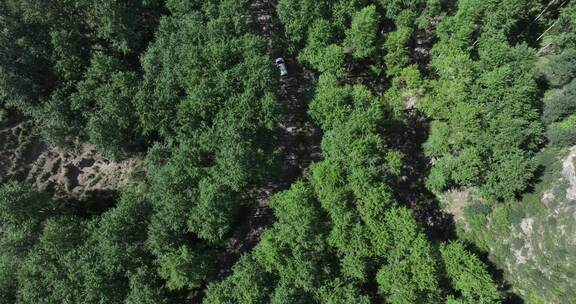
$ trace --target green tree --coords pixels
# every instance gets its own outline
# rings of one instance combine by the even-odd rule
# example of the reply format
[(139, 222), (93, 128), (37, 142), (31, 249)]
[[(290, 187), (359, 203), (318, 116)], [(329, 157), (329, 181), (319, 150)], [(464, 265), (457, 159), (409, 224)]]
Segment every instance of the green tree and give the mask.
[(331, 73), (337, 76), (342, 76), (345, 72), (345, 58), (344, 51), (342, 47), (334, 43), (336, 40), (334, 36), (332, 27), (328, 20), (320, 19), (314, 22), (310, 27), (306, 47), (299, 53), (299, 59), (304, 62), (309, 64), (314, 68), (322, 72)]
[(322, 129), (329, 130), (338, 125), (345, 122), (352, 112), (353, 106), (353, 100), (351, 96), (351, 87), (347, 86), (339, 86), (338, 83), (337, 77), (330, 73), (320, 75), (314, 98), (310, 105), (309, 112), (313, 119), (318, 122)]
[(94, 34), (98, 39), (110, 41), (110, 47), (117, 51), (125, 54), (134, 53), (138, 54), (145, 48), (155, 30), (160, 15), (165, 13), (164, 5), (164, 1), (156, 0), (130, 3), (103, 0), (87, 1), (89, 13), (85, 22), (94, 30)]
[(302, 47), (302, 43), (306, 40), (306, 35), (308, 31), (308, 27), (316, 20), (321, 19), (326, 11), (327, 5), (325, 1), (301, 0), (280, 0), (276, 8), (278, 16), (284, 28), (287, 38), (291, 43), (291, 50), (294, 51)]
[(370, 5), (365, 7), (353, 16), (350, 29), (346, 33), (346, 45), (353, 49), (353, 56), (357, 58), (362, 58), (369, 57), (376, 51), (376, 38), (379, 25), (378, 14), (374, 5)]
[(79, 218), (68, 216), (60, 216), (47, 219), (39, 240), (33, 250), (22, 263), (18, 273), (18, 303), (43, 303), (74, 302), (81, 301), (81, 293), (82, 287), (79, 282), (72, 277), (67, 266), (69, 260), (77, 258), (76, 251), (84, 242), (87, 236), (85, 223)]
[(122, 65), (118, 60), (101, 54), (93, 56), (85, 79), (77, 83), (77, 92), (71, 96), (71, 104), (74, 110), (82, 114), (87, 122), (87, 133), (91, 142), (107, 155), (113, 158), (120, 159), (128, 157), (132, 153), (138, 151), (138, 143), (142, 141), (137, 123), (137, 118), (134, 114), (134, 109), (132, 99), (136, 91), (138, 82), (137, 77), (134, 73), (123, 71)]
[(571, 2), (561, 9), (558, 19), (555, 22), (557, 23), (550, 29), (550, 34), (555, 44), (557, 44), (561, 49), (576, 48), (576, 23), (575, 19), (576, 15), (576, 5)]
[(50, 67), (49, 37), (48, 32), (41, 24), (24, 20), (16, 3), (10, 3), (3, 1), (0, 5), (0, 26), (3, 30), (0, 36), (0, 52), (3, 54), (0, 59), (0, 100), (4, 103), (14, 105), (21, 111), (29, 115), (38, 112), (42, 102), (49, 94), (54, 85), (55, 76)]
[(135, 272), (130, 274), (130, 289), (125, 301), (126, 304), (162, 304), (169, 303), (169, 297), (163, 285), (164, 282), (160, 279), (155, 271), (146, 266), (138, 268)]
[(391, 77), (394, 76), (399, 76), (403, 69), (409, 64), (411, 59), (409, 55), (409, 47), (408, 47), (415, 29), (414, 22), (416, 15), (415, 11), (408, 10), (404, 10), (396, 17), (396, 30), (388, 34), (384, 43), (384, 47), (386, 54), (384, 57), (384, 61), (386, 65), (386, 74)]
[(423, 0), (393, 0), (389, 1), (381, 0), (380, 3), (385, 10), (386, 14), (386, 17), (395, 20), (399, 17), (403, 11), (411, 11), (416, 12), (423, 9), (427, 1)]
[[(158, 22), (159, 15), (164, 11), (162, 1), (148, 1), (128, 4), (111, 1), (62, 1), (53, 5), (46, 2), (34, 0), (8, 1), (2, 4), (2, 27), (8, 30), (2, 34), (0, 46), (4, 55), (0, 66), (3, 71), (0, 81), (0, 96), (29, 116), (39, 119), (44, 127), (44, 133), (50, 143), (66, 147), (78, 139), (85, 140), (88, 128), (92, 139), (111, 156), (125, 157), (127, 151), (134, 151), (134, 139), (138, 142), (140, 138), (131, 101), (126, 95), (134, 95), (138, 69), (138, 58), (152, 36)], [(101, 62), (103, 57), (112, 62), (114, 69), (100, 70), (94, 66), (95, 61)], [(117, 71), (121, 64), (125, 73), (121, 78), (116, 75), (111, 82), (106, 77)], [(94, 79), (98, 72), (107, 72), (104, 79)], [(84, 99), (81, 108), (76, 108), (78, 99)], [(113, 100), (105, 108), (103, 100)], [(11, 40), (18, 43), (7, 43)]]
[(213, 267), (214, 261), (212, 261), (210, 251), (204, 248), (200, 247), (193, 251), (183, 244), (179, 249), (174, 252), (158, 257), (159, 268), (158, 272), (161, 277), (166, 280), (166, 286), (171, 290), (191, 289), (200, 287), (202, 283), (206, 280), (207, 275), (211, 273)]
[(81, 283), (84, 291), (81, 302), (92, 303), (104, 302), (111, 303), (122, 303), (127, 296), (130, 286), (128, 274), (135, 272), (142, 265), (151, 265), (151, 256), (147, 251), (144, 243), (147, 237), (146, 228), (150, 221), (152, 209), (150, 202), (146, 199), (143, 193), (136, 191), (130, 191), (124, 193), (115, 208), (109, 210), (96, 220), (91, 222), (88, 226), (89, 237), (77, 251), (77, 256), (66, 263), (72, 276), (76, 276)]
[[(542, 143), (542, 129), (537, 109), (537, 88), (533, 77), (534, 51), (523, 44), (512, 46), (508, 43), (505, 29), (511, 28), (516, 20), (522, 18), (521, 5), (504, 4), (511, 9), (509, 16), (501, 15), (502, 9), (495, 3), (464, 2), (460, 7), (457, 14), (441, 22), (438, 27), (439, 42), (432, 50), (434, 56), (432, 64), (438, 71), (440, 79), (432, 83), (432, 94), (421, 105), (422, 109), (438, 121), (432, 124), (431, 135), (425, 146), (426, 153), (436, 159), (428, 181), (428, 186), (435, 191), (442, 191), (448, 188), (463, 186), (478, 186), (487, 197), (494, 199), (510, 199), (525, 189), (535, 169), (532, 157)], [(477, 41), (471, 41), (469, 37), (475, 30), (472, 25), (476, 23), (484, 24), (479, 31)], [(494, 18), (485, 21), (478, 15), (480, 11), (494, 12)], [(469, 53), (472, 45), (476, 44), (478, 55), (473, 61)]]
[(304, 291), (302, 288), (297, 287), (292, 283), (281, 279), (275, 289), (270, 302), (272, 304), (287, 304), (292, 303), (301, 304), (310, 303), (315, 301), (313, 295), (309, 292)]
[(270, 205), (275, 209), (278, 220), (273, 227), (267, 230), (262, 234), (260, 242), (254, 252), (256, 260), (268, 272), (277, 274), (280, 279), (291, 283), (296, 287), (301, 288), (305, 291), (310, 292), (317, 288), (323, 276), (326, 262), (324, 258), (329, 252), (325, 239), (326, 229), (323, 224), (324, 220), (322, 214), (310, 188), (303, 182), (297, 182), (291, 186), (290, 190), (286, 191), (275, 196)]
[(384, 47), (387, 52), (384, 58), (386, 65), (387, 69), (386, 71), (387, 75), (392, 76), (398, 75), (405, 66), (409, 63), (410, 59), (408, 55), (409, 50), (406, 45), (407, 45), (411, 37), (412, 33), (412, 29), (408, 27), (399, 27), (396, 31), (389, 33), (384, 44)]
[(423, 234), (419, 232), (416, 224), (408, 210), (401, 208), (396, 208), (388, 211), (384, 220), (384, 224), (387, 233), (391, 236), (387, 257), (387, 262), (378, 270), (377, 279), (380, 291), (387, 296), (387, 301), (391, 303), (437, 303), (439, 296), (439, 287), (436, 271), (436, 263), (432, 255), (430, 245)]
[(347, 284), (343, 282), (339, 279), (335, 279), (322, 286), (317, 292), (317, 298), (319, 303), (332, 304), (341, 304), (350, 303), (367, 304), (371, 302), (368, 296), (360, 294), (357, 287), (352, 284)]
[(233, 268), (233, 273), (222, 281), (217, 283), (212, 283), (208, 286), (204, 303), (210, 304), (239, 303), (253, 304), (260, 303), (269, 302), (270, 295), (275, 286), (276, 280), (274, 276), (265, 272), (252, 256), (248, 255), (243, 255)]
[(65, 276), (66, 270), (61, 264), (61, 259), (83, 242), (84, 238), (82, 221), (73, 216), (61, 215), (65, 210), (63, 205), (49, 197), (47, 193), (36, 191), (18, 183), (10, 182), (0, 187), (0, 242), (2, 246), (0, 253), (0, 265), (3, 276), (0, 282), (0, 289), (2, 301), (12, 301), (12, 303), (54, 303), (64, 299), (74, 299), (74, 284)]
[(0, 186), (0, 225), (2, 233), (0, 236), (0, 243), (4, 253), (19, 258), (23, 258), (34, 245), (40, 234), (43, 222), (55, 209), (56, 205), (50, 200), (49, 196), (45, 193), (34, 191), (23, 185), (15, 182), (10, 182)]
[(451, 280), (454, 288), (462, 294), (462, 299), (467, 303), (499, 303), (502, 299), (502, 295), (497, 288), (482, 262), (475, 256), (466, 250), (462, 244), (458, 242), (453, 242), (449, 244), (444, 244), (439, 248), (444, 262), (446, 273)]

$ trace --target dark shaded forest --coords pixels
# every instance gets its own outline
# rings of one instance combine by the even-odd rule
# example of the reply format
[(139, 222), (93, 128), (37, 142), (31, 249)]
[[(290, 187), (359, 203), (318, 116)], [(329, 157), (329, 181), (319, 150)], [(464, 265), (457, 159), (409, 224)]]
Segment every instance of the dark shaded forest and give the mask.
[[(438, 197), (448, 191), (473, 188), (486, 203), (481, 208), (495, 209), (532, 191), (543, 172), (535, 158), (544, 147), (564, 148), (576, 145), (576, 4), (568, 1), (512, 0), (330, 0), (144, 0), (140, 1), (82, 0), (0, 0), (0, 166), (23, 163), (22, 169), (0, 171), (0, 303), (395, 303), (522, 303), (529, 300), (509, 283), (479, 244), (459, 238), (452, 217)], [(50, 150), (73, 155), (86, 143), (94, 146), (105, 164), (141, 164), (126, 184), (109, 178), (110, 190), (70, 194), (80, 184), (102, 185), (102, 171), (80, 180), (80, 170), (96, 161), (87, 159), (69, 167), (64, 175), (80, 181), (57, 189), (50, 173), (42, 173), (37, 154)], [(288, 76), (281, 77), (273, 60), (281, 55), (287, 62)], [(48, 186), (38, 186), (41, 179), (51, 180)]]

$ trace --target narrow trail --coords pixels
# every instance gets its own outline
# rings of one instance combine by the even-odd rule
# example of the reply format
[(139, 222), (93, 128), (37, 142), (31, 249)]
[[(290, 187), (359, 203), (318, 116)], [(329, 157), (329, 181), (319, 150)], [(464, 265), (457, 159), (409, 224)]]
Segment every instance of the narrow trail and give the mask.
[(284, 36), (283, 31), (276, 14), (276, 0), (254, 0), (251, 6), (257, 18), (257, 23), (262, 37), (266, 40), (271, 60), (280, 57), (284, 58), (288, 68), (289, 74), (281, 79), (278, 72), (279, 79), (276, 89), (277, 99), (283, 109), (283, 119), (277, 129), (278, 144), (282, 154), (282, 170), (278, 181), (265, 189), (261, 204), (267, 205), (267, 199), (276, 192), (286, 189), (307, 170), (311, 162), (321, 160), (321, 154), (320, 144), (322, 137), (321, 130), (307, 116), (308, 104), (312, 97), (316, 75), (311, 71), (306, 70), (297, 59), (281, 46), (277, 45)]
[(250, 250), (258, 243), (261, 233), (275, 222), (274, 212), (269, 206), (269, 199), (275, 194), (290, 187), (291, 184), (304, 174), (311, 163), (321, 159), (321, 153), (320, 144), (322, 136), (320, 129), (309, 120), (307, 113), (309, 101), (313, 92), (314, 73), (308, 71), (291, 55), (279, 45), (283, 36), (282, 29), (276, 14), (276, 0), (253, 0), (251, 6), (259, 32), (266, 42), (272, 65), (274, 58), (283, 57), (286, 63), (289, 72), (288, 76), (281, 78), (278, 72), (279, 81), (274, 82), (277, 99), (283, 109), (283, 119), (276, 129), (277, 143), (281, 153), (281, 170), (277, 179), (258, 190), (258, 205), (243, 215), (227, 246), (227, 253), (223, 258), (220, 264), (220, 278), (229, 274), (234, 263), (242, 254)]

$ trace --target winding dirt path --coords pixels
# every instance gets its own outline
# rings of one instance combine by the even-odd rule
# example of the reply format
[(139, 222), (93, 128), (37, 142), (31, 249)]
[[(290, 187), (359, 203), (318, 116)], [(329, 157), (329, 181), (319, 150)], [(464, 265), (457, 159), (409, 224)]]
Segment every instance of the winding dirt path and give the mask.
[(253, 0), (251, 6), (260, 35), (265, 39), (272, 64), (274, 59), (278, 57), (284, 57), (290, 75), (279, 79), (276, 83), (276, 91), (277, 99), (283, 110), (283, 119), (276, 129), (277, 143), (281, 152), (281, 171), (277, 179), (258, 190), (258, 204), (242, 217), (241, 222), (233, 233), (227, 247), (227, 253), (223, 258), (220, 264), (220, 278), (229, 274), (233, 265), (242, 253), (249, 251), (258, 243), (261, 233), (273, 224), (275, 219), (273, 210), (269, 206), (269, 199), (275, 194), (290, 187), (291, 184), (304, 174), (311, 163), (321, 159), (321, 153), (320, 144), (322, 136), (321, 130), (310, 121), (307, 114), (309, 101), (313, 93), (314, 73), (308, 71), (298, 62), (296, 58), (277, 46), (279, 41), (283, 35), (283, 30), (276, 14), (276, 0)]

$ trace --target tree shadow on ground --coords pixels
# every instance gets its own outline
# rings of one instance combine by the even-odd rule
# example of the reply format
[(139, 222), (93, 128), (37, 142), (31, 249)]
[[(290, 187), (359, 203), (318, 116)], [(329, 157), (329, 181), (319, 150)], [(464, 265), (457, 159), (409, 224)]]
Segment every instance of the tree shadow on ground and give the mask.
[(434, 193), (433, 193), (424, 185), (430, 169), (430, 161), (424, 154), (422, 146), (428, 137), (429, 129), (429, 123), (425, 117), (417, 111), (409, 111), (407, 114), (408, 118), (406, 122), (400, 121), (396, 121), (391, 124), (389, 132), (392, 136), (392, 146), (398, 148), (404, 155), (404, 166), (399, 179), (392, 182), (397, 192), (398, 200), (411, 209), (415, 217), (424, 230), (429, 239), (433, 241), (448, 241), (457, 239), (455, 223), (452, 215), (445, 211)]

